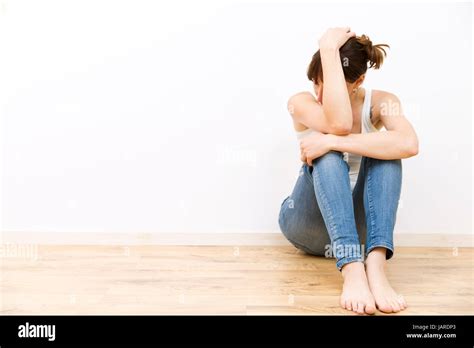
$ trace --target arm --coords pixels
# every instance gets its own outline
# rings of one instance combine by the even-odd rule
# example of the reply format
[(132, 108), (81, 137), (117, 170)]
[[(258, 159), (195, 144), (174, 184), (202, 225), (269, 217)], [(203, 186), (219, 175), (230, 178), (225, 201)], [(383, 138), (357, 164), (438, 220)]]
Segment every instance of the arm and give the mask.
[(302, 160), (310, 164), (314, 158), (320, 157), (330, 150), (353, 153), (368, 157), (386, 160), (408, 158), (418, 154), (418, 138), (412, 126), (404, 116), (399, 100), (395, 95), (388, 93), (384, 93), (380, 103), (374, 109), (374, 114), (378, 114), (386, 130), (381, 132), (375, 132), (360, 134), (352, 134), (341, 136), (330, 134), (315, 134), (303, 140), (300, 145), (302, 154)]
[(339, 48), (323, 47), (320, 48), (321, 59), (324, 77), (324, 88), (322, 108), (330, 124), (335, 128), (346, 134), (350, 133), (353, 123), (351, 106), (340, 58)]
[(399, 99), (395, 95), (386, 92), (378, 105), (374, 107), (374, 113), (379, 115), (380, 119), (387, 131), (359, 134), (351, 134), (344, 136), (333, 136), (330, 148), (337, 151), (353, 153), (368, 157), (385, 160), (409, 158), (418, 154), (418, 138), (411, 124), (404, 116)]
[(293, 118), (293, 122), (301, 124), (311, 129), (321, 132), (342, 135), (347, 134), (351, 131), (344, 127), (340, 127), (331, 121), (326, 115), (322, 106), (310, 92), (301, 92), (291, 97), (288, 102), (288, 110)]
[(294, 122), (302, 124), (308, 128), (325, 133), (337, 134), (342, 135), (350, 133), (352, 126), (352, 112), (348, 93), (340, 58), (339, 49), (349, 38), (355, 35), (349, 28), (334, 28), (327, 31), (321, 38), (319, 42), (322, 68), (325, 79), (324, 86), (324, 93), (322, 93), (323, 102), (321, 104), (321, 95), (318, 95), (319, 101), (314, 98), (311, 93), (307, 92), (299, 93), (291, 97), (288, 102), (288, 109), (294, 120)]

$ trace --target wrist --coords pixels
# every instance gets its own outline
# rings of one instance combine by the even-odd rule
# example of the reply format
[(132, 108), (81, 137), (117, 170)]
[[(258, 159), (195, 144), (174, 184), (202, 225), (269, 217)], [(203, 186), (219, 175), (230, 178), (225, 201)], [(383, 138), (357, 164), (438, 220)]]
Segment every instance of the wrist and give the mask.
[(338, 148), (339, 138), (337, 135), (331, 134), (326, 134), (326, 147), (328, 151), (336, 150), (336, 152)]
[(334, 55), (338, 53), (339, 53), (339, 48), (333, 45), (324, 45), (320, 46), (320, 52), (321, 54), (325, 54), (329, 55), (330, 54)]

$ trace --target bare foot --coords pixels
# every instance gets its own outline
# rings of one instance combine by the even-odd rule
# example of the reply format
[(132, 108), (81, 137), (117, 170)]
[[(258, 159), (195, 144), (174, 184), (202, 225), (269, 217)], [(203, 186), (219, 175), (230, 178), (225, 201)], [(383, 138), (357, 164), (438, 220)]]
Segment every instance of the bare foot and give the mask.
[(342, 308), (353, 311), (359, 314), (373, 314), (376, 310), (374, 298), (371, 293), (369, 288), (363, 262), (353, 262), (344, 265), (341, 272), (344, 279), (343, 290), (340, 299), (340, 304)]
[(403, 297), (395, 292), (391, 286), (385, 274), (384, 267), (386, 263), (386, 248), (375, 248), (370, 252), (365, 261), (367, 277), (370, 289), (374, 297), (377, 308), (381, 311), (387, 313), (395, 313), (407, 308), (407, 304)]

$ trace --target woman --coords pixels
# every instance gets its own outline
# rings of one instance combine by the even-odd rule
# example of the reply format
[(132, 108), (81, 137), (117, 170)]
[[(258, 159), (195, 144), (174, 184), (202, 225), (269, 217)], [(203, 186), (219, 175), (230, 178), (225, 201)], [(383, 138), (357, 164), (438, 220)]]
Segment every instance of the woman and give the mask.
[[(298, 179), (292, 193), (282, 202), (279, 220), (280, 228), (285, 236), (293, 245), (309, 254), (336, 258), (336, 266), (341, 271), (344, 282), (339, 304), (345, 309), (362, 314), (373, 314), (377, 309), (385, 313), (399, 312), (407, 307), (406, 301), (391, 288), (384, 271), (385, 262), (394, 254), (393, 232), (401, 189), (402, 169), (401, 160), (418, 154), (418, 138), (409, 121), (405, 118), (398, 98), (393, 93), (361, 87), (368, 67), (379, 69), (386, 53), (384, 49), (388, 45), (373, 45), (367, 36), (357, 36), (347, 28), (331, 28), (319, 39), (319, 50), (315, 53), (309, 66), (307, 74), (313, 85), (316, 98), (309, 92), (298, 93), (289, 99), (288, 106), (300, 144), (302, 165)], [(379, 131), (383, 126), (386, 131)]]

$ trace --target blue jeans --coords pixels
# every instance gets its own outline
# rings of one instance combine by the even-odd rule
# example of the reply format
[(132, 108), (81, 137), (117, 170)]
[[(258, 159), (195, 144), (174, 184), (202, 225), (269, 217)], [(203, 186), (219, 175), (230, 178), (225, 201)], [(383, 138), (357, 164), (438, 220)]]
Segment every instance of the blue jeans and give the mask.
[(394, 252), (393, 233), (401, 190), (402, 170), (401, 160), (381, 160), (362, 156), (360, 169), (355, 187), (351, 190), (349, 175), (349, 167), (341, 152), (331, 151), (313, 161), (313, 166), (303, 165), (292, 193), (282, 202), (279, 217), (279, 223), (282, 233), (293, 245), (309, 254), (336, 258), (336, 265), (339, 270), (347, 263), (361, 261), (376, 247), (386, 248), (386, 259), (392, 258)]

